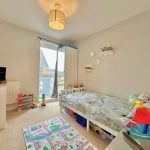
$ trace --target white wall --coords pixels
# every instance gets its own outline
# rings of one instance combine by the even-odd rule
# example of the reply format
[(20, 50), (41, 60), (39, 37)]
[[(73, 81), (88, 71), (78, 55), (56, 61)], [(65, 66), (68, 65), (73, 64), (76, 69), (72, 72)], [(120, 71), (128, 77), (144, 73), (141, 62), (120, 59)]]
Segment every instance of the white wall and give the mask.
[[(7, 67), (7, 80), (12, 81), (16, 80), (21, 82), (20, 83), (21, 87), (21, 91), (25, 93), (33, 93), (38, 96), (39, 73), (39, 58), (40, 42), (38, 38), (37, 37), (42, 35), (40, 35), (35, 33), (16, 26), (11, 25), (3, 22), (0, 22), (0, 66), (4, 66)], [(48, 37), (41, 36), (43, 37), (48, 39)], [(49, 38), (49, 39), (54, 40), (54, 39)]]
[[(97, 33), (87, 38), (75, 43), (79, 50), (79, 83), (83, 83), (89, 90), (97, 91), (122, 98), (126, 98), (127, 99), (130, 94), (137, 94), (143, 92), (150, 94), (150, 35), (150, 11), (149, 11), (142, 14), (112, 27), (102, 32)], [(115, 52), (115, 56), (101, 57), (101, 64), (98, 66), (96, 66), (96, 58), (90, 57), (90, 52), (95, 51), (109, 43), (111, 43), (114, 48)], [(84, 69), (85, 65), (90, 63), (95, 66), (95, 70), (91, 73), (86, 73)]]

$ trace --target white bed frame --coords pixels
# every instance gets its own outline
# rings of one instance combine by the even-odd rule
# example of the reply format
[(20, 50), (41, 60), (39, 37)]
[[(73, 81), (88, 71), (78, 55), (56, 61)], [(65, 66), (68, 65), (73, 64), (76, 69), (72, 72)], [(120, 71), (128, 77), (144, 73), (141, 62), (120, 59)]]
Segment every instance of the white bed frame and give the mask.
[[(120, 132), (117, 132), (113, 130), (107, 126), (100, 122), (96, 121), (91, 118), (88, 117), (82, 113), (78, 111), (74, 108), (70, 106), (62, 101), (61, 97), (60, 95), (59, 101), (60, 111), (63, 112), (63, 108), (66, 107), (70, 109), (76, 113), (87, 119), (87, 131), (89, 131), (89, 122), (91, 122), (95, 124), (101, 128), (105, 130), (115, 136)], [(66, 94), (75, 92), (84, 91), (85, 91), (85, 87), (81, 87), (83, 88), (79, 88), (67, 89), (61, 91), (61, 94)]]

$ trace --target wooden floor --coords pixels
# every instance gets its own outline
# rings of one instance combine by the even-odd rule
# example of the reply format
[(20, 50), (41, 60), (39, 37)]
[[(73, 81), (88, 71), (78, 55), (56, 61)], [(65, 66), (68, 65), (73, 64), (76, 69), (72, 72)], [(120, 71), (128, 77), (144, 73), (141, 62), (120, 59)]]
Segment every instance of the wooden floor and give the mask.
[(69, 116), (63, 113), (60, 113), (59, 108), (58, 102), (53, 102), (48, 104), (46, 105), (48, 106), (37, 109), (30, 109), (24, 110), (20, 112), (16, 111), (12, 111), (7, 113), (7, 126), (5, 130), (0, 131), (0, 150), (26, 150), (26, 148), (24, 140), (22, 133), (22, 128), (32, 124), (41, 122), (42, 121), (47, 120), (54, 117), (58, 116), (62, 116), (77, 130), (84, 136), (93, 144), (100, 150), (104, 150), (107, 145), (107, 144), (103, 139), (102, 141), (101, 137), (94, 132), (90, 130), (90, 132), (87, 132), (86, 129), (77, 124), (76, 121)]

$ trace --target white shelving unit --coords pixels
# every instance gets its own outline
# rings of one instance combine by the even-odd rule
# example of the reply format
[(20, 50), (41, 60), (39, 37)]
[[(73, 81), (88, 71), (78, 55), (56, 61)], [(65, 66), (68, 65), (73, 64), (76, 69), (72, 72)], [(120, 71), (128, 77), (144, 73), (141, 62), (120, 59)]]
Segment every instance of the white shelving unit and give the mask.
[(6, 126), (6, 94), (7, 84), (0, 84), (0, 130), (4, 129)]

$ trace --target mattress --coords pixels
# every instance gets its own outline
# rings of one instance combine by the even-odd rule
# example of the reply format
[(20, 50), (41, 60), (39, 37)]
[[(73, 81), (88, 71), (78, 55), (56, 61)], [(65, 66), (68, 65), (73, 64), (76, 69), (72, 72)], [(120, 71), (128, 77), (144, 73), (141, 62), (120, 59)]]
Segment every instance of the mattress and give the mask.
[(117, 98), (102, 94), (85, 91), (87, 92), (79, 92), (64, 94), (61, 95), (61, 99), (63, 102), (76, 109), (76, 110), (81, 112), (88, 117), (104, 124), (114, 130), (118, 132), (123, 128), (126, 127), (127, 124), (130, 120), (127, 116), (130, 110), (133, 106), (131, 103), (126, 100), (122, 100)]

